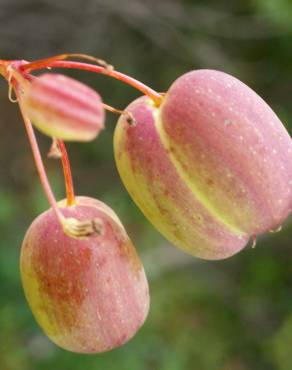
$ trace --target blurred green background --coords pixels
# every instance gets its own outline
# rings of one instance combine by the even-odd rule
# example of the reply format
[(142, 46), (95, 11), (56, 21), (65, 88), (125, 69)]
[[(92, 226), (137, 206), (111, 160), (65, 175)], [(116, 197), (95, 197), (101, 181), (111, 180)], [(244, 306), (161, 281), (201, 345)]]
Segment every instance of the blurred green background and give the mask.
[[(108, 353), (90, 356), (73, 354), (59, 349), (46, 338), (36, 324), (26, 303), (21, 287), (18, 264), (20, 247), (25, 231), (36, 216), (48, 206), (40, 186), (17, 106), (7, 101), (7, 83), (1, 80), (0, 85), (0, 296), (0, 370), (274, 370), (292, 370), (292, 224), (286, 223), (281, 232), (261, 237), (255, 249), (248, 247), (233, 258), (218, 262), (206, 262), (186, 255), (172, 247), (146, 220), (130, 199), (120, 181), (113, 161), (112, 138), (116, 117), (108, 113), (106, 129), (97, 140), (89, 144), (74, 144), (67, 146), (71, 156), (76, 190), (78, 194), (96, 197), (109, 204), (118, 214), (135, 244), (142, 259), (149, 279), (151, 292), (151, 310), (145, 325), (129, 343)], [(234, 75), (252, 87), (273, 107), (291, 133), (292, 127), (292, 2), (288, 0), (201, 0), (0, 0), (0, 42), (1, 58), (30, 60), (65, 52), (88, 53), (105, 59), (119, 70), (137, 78), (159, 91), (165, 91), (175, 78), (191, 69), (206, 68), (219, 69)], [(105, 102), (122, 109), (139, 94), (131, 88), (107, 77), (83, 72), (68, 72), (101, 92)], [(48, 172), (58, 199), (64, 196), (62, 175), (58, 161), (46, 160)], [(44, 157), (51, 143), (44, 136), (38, 135)]]

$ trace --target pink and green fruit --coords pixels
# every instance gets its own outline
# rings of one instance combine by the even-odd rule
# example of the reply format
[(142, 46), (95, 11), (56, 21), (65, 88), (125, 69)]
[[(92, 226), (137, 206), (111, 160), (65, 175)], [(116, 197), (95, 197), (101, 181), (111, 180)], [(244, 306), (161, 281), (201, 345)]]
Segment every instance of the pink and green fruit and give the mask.
[(41, 131), (47, 135), (60, 139), (72, 141), (89, 141), (94, 139), (104, 127), (105, 111), (101, 99), (98, 93), (86, 85), (69, 77), (60, 74), (46, 73), (38, 77), (35, 77), (30, 84), (24, 86), (24, 92), (22, 97), (23, 103), (26, 113), (34, 125)]
[(37, 321), (49, 338), (59, 346), (70, 351), (84, 353), (91, 353), (107, 351), (128, 341), (142, 325), (147, 315), (149, 306), (149, 297), (148, 286), (143, 267), (127, 234), (115, 213), (103, 203), (95, 199), (84, 197), (76, 197), (76, 205), (68, 207), (65, 201), (58, 203), (65, 217), (73, 217), (79, 220), (98, 220), (102, 230), (100, 234), (80, 239), (72, 238), (65, 235), (61, 226), (54, 213), (51, 209), (40, 215), (32, 224), (27, 232), (22, 247), (20, 264), (22, 281), (26, 297)]
[(126, 110), (132, 113), (136, 121), (136, 126), (130, 126), (122, 115), (119, 119), (114, 136), (115, 159), (122, 180), (129, 193), (148, 219), (174, 244), (190, 254), (207, 259), (222, 259), (235, 254), (246, 245), (250, 237), (278, 228), (291, 213), (292, 199), (292, 141), (284, 126), (274, 112), (253, 90), (237, 79), (225, 73), (212, 70), (196, 70), (183, 75), (174, 82), (158, 107), (148, 97), (141, 97), (129, 105)]

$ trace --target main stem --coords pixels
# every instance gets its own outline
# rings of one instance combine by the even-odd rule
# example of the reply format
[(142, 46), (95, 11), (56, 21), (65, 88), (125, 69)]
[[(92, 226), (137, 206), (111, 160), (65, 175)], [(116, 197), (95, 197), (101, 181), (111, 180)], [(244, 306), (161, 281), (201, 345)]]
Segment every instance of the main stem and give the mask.
[(61, 154), (61, 158), (64, 175), (65, 181), (66, 192), (67, 202), (67, 206), (71, 206), (75, 204), (75, 200), (74, 189), (71, 170), (70, 163), (67, 151), (64, 142), (61, 140), (57, 140), (57, 144), (60, 150)]
[(39, 69), (51, 67), (54, 68), (68, 68), (84, 70), (92, 72), (99, 73), (112, 77), (125, 83), (135, 88), (140, 91), (154, 101), (154, 103), (158, 106), (162, 103), (163, 96), (148, 86), (137, 80), (120, 72), (114, 70), (108, 69), (104, 67), (86, 63), (81, 62), (69, 61), (60, 61), (58, 60), (54, 61), (46, 60), (46, 62), (37, 61), (26, 64), (19, 67), (20, 70), (28, 72)]

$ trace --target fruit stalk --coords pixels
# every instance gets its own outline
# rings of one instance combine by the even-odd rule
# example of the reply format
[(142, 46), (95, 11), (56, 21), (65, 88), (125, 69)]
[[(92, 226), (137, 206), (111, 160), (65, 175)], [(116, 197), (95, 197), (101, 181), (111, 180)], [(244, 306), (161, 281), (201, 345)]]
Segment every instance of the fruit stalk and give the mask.
[(61, 158), (64, 175), (66, 191), (67, 205), (67, 206), (71, 206), (75, 204), (74, 186), (73, 183), (71, 168), (68, 154), (64, 142), (61, 140), (57, 140), (57, 144), (60, 150), (61, 154)]
[(26, 64), (20, 66), (20, 70), (23, 71), (30, 72), (34, 70), (38, 70), (44, 68), (62, 68), (77, 69), (84, 70), (96, 73), (100, 73), (114, 78), (123, 82), (135, 88), (140, 91), (154, 101), (155, 105), (158, 106), (161, 104), (162, 99), (162, 95), (157, 92), (151, 88), (139, 81), (118, 71), (107, 69), (101, 66), (80, 62), (71, 61), (49, 60), (45, 60), (44, 62), (38, 61)]
[(60, 222), (62, 221), (63, 217), (59, 209), (52, 190), (46, 173), (40, 152), (34, 131), (31, 123), (27, 116), (23, 107), (19, 91), (15, 86), (15, 91), (20, 109), (21, 114), (23, 118), (24, 123), (27, 134), (31, 147), (36, 166), (40, 179), (40, 180), (49, 203), (54, 211), (57, 217)]

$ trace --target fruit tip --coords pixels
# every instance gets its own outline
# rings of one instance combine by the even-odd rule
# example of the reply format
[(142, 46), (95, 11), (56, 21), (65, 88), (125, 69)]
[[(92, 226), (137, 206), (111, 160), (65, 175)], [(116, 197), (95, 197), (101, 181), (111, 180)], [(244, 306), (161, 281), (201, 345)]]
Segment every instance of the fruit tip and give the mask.
[(77, 239), (81, 239), (92, 236), (97, 235), (102, 235), (103, 231), (103, 225), (101, 220), (97, 218), (86, 220), (81, 221), (71, 217), (67, 218), (63, 218), (61, 221), (64, 233), (68, 236)]

